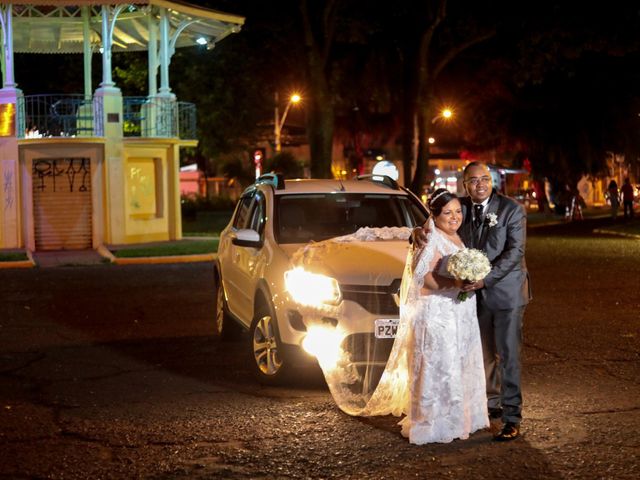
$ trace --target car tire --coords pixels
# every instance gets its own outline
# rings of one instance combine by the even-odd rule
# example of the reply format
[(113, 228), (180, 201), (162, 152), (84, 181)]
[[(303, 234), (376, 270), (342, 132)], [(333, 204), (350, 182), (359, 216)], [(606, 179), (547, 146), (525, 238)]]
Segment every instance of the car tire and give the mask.
[(230, 316), (227, 309), (224, 292), (220, 275), (216, 275), (215, 281), (216, 287), (215, 323), (214, 326), (216, 335), (223, 341), (231, 341), (239, 338), (242, 331), (241, 328)]
[(262, 303), (257, 306), (254, 314), (254, 318), (249, 331), (249, 348), (254, 374), (259, 382), (268, 385), (275, 385), (282, 384), (289, 376), (291, 365), (282, 347), (278, 332), (275, 318), (269, 305)]

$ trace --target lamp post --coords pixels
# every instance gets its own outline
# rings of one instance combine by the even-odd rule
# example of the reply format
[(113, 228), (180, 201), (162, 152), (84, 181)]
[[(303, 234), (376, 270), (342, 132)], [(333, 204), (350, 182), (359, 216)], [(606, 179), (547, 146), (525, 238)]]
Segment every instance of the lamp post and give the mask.
[[(454, 113), (452, 109), (448, 107), (444, 107), (432, 118), (431, 123), (434, 124), (439, 120), (450, 121), (454, 118)], [(428, 143), (427, 148), (435, 143), (436, 139), (432, 136), (427, 138)]]
[[(448, 107), (442, 107), (438, 112), (431, 120), (431, 124), (435, 126), (438, 121), (449, 123), (454, 117), (454, 112), (452, 108)], [(435, 144), (437, 139), (432, 136), (428, 136), (426, 147), (427, 154), (430, 158), (430, 155), (431, 146)], [(441, 172), (437, 167), (434, 171), (436, 183), (436, 188), (438, 188), (438, 179), (441, 173)], [(448, 183), (448, 178), (445, 182), (445, 188), (450, 189)]]
[(301, 98), (299, 94), (293, 94), (291, 95), (283, 113), (282, 117), (279, 116), (278, 98), (278, 94), (276, 91), (275, 96), (274, 126), (275, 148), (276, 153), (281, 152), (281, 132), (283, 127), (289, 110), (292, 104), (296, 104), (300, 102)]

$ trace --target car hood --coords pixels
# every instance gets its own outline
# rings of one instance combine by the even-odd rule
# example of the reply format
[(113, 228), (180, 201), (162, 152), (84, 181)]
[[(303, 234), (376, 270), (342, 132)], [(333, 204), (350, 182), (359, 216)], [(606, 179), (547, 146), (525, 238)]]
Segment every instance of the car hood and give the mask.
[(307, 270), (315, 273), (319, 273), (333, 277), (342, 285), (388, 285), (402, 276), (408, 250), (410, 246), (407, 240), (381, 240), (379, 241), (325, 242), (320, 242), (316, 244), (294, 244), (280, 245), (283, 250), (291, 260), (294, 266), (302, 266)]

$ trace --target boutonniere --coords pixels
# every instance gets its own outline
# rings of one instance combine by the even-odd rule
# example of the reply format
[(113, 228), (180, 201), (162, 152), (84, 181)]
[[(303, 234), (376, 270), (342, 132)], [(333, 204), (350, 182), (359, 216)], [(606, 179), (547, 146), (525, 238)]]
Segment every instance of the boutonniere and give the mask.
[(493, 226), (497, 225), (498, 221), (498, 217), (496, 213), (488, 213), (486, 216), (486, 220), (488, 224), (489, 227), (493, 227)]

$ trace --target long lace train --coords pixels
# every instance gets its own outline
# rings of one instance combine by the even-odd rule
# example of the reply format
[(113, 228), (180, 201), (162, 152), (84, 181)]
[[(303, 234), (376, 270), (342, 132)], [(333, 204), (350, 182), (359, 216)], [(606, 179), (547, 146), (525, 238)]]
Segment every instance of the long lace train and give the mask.
[(338, 406), (348, 414), (362, 416), (385, 415), (406, 415), (400, 422), (403, 434), (413, 443), (449, 442), (456, 438), (466, 439), (469, 434), (488, 425), (484, 371), (481, 344), (474, 296), (463, 302), (456, 301), (457, 291), (449, 290), (426, 296), (420, 296), (423, 278), (432, 269), (435, 258), (445, 258), (458, 250), (457, 246), (447, 239), (431, 224), (426, 247), (417, 253), (410, 252), (406, 261), (401, 290), (400, 321), (397, 334), (386, 365), (376, 385), (377, 375), (370, 375), (372, 368), (363, 368), (363, 361), (344, 353), (337, 364), (321, 365), (331, 392)]

